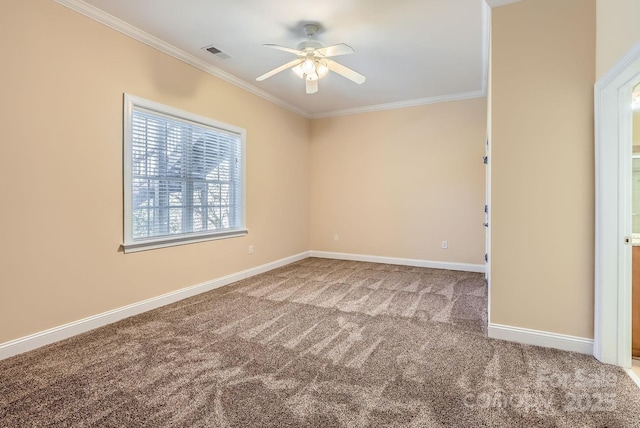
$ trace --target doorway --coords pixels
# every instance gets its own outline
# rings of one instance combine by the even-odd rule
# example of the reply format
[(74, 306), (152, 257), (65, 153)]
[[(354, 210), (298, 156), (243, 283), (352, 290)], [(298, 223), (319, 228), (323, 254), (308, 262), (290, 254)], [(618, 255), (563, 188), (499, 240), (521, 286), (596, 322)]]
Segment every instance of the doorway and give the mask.
[(595, 136), (596, 190), (595, 265), (594, 356), (603, 362), (629, 368), (632, 361), (631, 325), (632, 269), (632, 158), (632, 90), (640, 80), (640, 41), (607, 73), (595, 84)]

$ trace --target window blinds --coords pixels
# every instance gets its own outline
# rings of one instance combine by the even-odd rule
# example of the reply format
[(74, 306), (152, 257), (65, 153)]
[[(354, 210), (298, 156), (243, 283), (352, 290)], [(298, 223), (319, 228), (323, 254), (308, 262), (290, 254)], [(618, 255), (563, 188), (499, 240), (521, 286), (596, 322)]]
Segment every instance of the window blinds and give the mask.
[(132, 243), (184, 236), (219, 234), (243, 229), (243, 138), (239, 134), (198, 122), (135, 105), (131, 108), (129, 146), (130, 165), (128, 189), (129, 204), (130, 236), (124, 238)]

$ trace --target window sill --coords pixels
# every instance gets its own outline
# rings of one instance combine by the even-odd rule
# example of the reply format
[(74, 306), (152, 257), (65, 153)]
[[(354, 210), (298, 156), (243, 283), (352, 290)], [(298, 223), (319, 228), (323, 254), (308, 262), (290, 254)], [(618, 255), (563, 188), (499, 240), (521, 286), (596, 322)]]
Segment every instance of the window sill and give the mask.
[(182, 236), (145, 241), (141, 242), (125, 243), (121, 245), (125, 254), (130, 253), (169, 247), (222, 239), (241, 237), (248, 234), (248, 229), (240, 229), (231, 231), (207, 235)]

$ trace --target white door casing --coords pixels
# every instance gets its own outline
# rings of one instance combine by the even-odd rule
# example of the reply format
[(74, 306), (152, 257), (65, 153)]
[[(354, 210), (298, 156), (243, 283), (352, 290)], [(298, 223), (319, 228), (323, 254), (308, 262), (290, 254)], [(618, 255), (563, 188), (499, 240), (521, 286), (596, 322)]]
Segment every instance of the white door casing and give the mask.
[(602, 362), (629, 368), (631, 364), (631, 244), (625, 242), (625, 237), (631, 237), (632, 187), (631, 157), (632, 153), (632, 88), (640, 79), (640, 41), (601, 78), (596, 82), (594, 90), (595, 124), (595, 176), (596, 180), (595, 249), (594, 356)]

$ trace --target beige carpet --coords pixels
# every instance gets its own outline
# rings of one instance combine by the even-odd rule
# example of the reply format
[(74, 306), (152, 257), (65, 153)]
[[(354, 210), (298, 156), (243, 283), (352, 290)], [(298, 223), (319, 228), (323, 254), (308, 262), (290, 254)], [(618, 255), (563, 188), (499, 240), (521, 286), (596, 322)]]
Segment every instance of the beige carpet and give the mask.
[(367, 426), (462, 427), (640, 427), (640, 390), (621, 369), (601, 364), (589, 356), (487, 339), (486, 334), (487, 285), (481, 274), (310, 258), (274, 271), (137, 316), (53, 345), (0, 362), (0, 427), (48, 426), (197, 427), (363, 427)]

